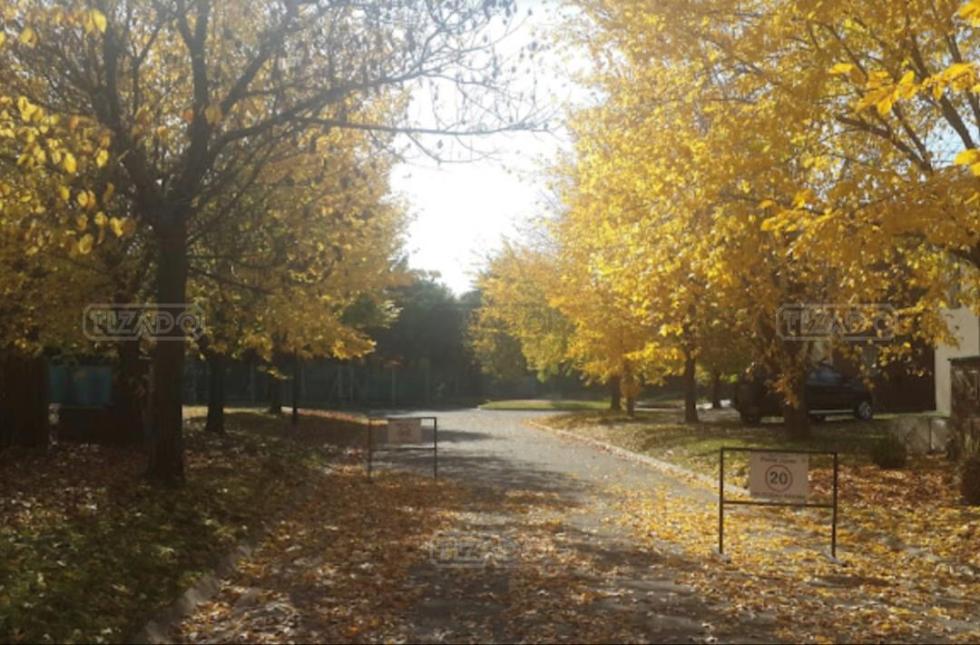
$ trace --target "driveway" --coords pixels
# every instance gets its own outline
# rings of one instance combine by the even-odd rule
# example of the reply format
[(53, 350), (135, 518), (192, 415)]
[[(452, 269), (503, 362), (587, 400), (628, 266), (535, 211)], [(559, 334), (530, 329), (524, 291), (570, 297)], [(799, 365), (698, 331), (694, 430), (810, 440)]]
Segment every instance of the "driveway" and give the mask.
[[(676, 581), (680, 569), (697, 566), (666, 545), (660, 553), (644, 549), (617, 522), (617, 488), (658, 490), (715, 504), (712, 493), (587, 444), (532, 427), (529, 422), (554, 413), (471, 410), (457, 411), (412, 411), (405, 414), (432, 414), (439, 418), (439, 476), (455, 479), (476, 491), (469, 514), (454, 533), (446, 537), (445, 551), (458, 552), (463, 563), (435, 560), (412, 571), (417, 583), (431, 589), (419, 607), (409, 639), (423, 641), (477, 641), (602, 640), (694, 642), (721, 640), (771, 640), (765, 625), (739, 625), (736, 632), (723, 625), (716, 611)], [(413, 467), (424, 473), (431, 468), (431, 456), (416, 453), (398, 453), (387, 467)], [(528, 593), (554, 597), (547, 614), (536, 601), (523, 612), (508, 595), (524, 596)], [(585, 602), (571, 590), (583, 590)]]
[[(360, 461), (341, 466), (347, 474), (321, 492), (330, 503), (309, 506), (278, 526), (272, 537), (234, 574), (220, 583), (217, 596), (175, 627), (171, 640), (210, 642), (352, 641), (357, 642), (659, 642), (774, 641), (771, 621), (726, 618), (725, 607), (711, 604), (680, 580), (691, 571), (714, 571), (710, 556), (692, 559), (670, 542), (642, 540), (622, 523), (624, 492), (662, 493), (712, 508), (715, 502), (711, 493), (586, 444), (531, 426), (531, 421), (551, 413), (472, 410), (454, 411), (398, 411), (402, 414), (431, 414), (439, 418), (439, 482), (431, 482), (432, 453), (406, 452), (376, 455), (374, 483), (365, 479)], [(658, 522), (657, 510), (643, 521)]]

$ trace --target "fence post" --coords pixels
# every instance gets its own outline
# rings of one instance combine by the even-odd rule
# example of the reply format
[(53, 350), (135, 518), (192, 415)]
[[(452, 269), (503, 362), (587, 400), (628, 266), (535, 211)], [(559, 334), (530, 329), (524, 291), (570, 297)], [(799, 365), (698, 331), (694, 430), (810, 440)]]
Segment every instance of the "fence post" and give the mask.
[(724, 457), (725, 449), (720, 447), (719, 478), (719, 554), (724, 554), (724, 465)]
[(837, 516), (838, 510), (838, 452), (833, 452), (833, 498), (832, 521), (832, 558), (836, 559)]

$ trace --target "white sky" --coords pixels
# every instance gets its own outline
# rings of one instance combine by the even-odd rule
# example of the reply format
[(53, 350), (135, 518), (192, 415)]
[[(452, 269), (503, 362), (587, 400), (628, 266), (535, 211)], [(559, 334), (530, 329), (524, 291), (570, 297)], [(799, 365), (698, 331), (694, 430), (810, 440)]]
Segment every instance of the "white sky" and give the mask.
[[(539, 172), (567, 141), (562, 135), (524, 133), (491, 136), (476, 144), (482, 150), (493, 149), (495, 158), (462, 163), (437, 164), (420, 156), (395, 167), (392, 174), (392, 188), (408, 202), (412, 218), (407, 241), (407, 250), (412, 268), (439, 272), (443, 282), (458, 294), (469, 290), (478, 271), (505, 237), (517, 237), (523, 224), (544, 214), (545, 181)], [(540, 42), (542, 33), (556, 22), (556, 9), (553, 0), (518, 0), (518, 10), (522, 16), (531, 8), (533, 12), (510, 37), (506, 47), (517, 49), (536, 37)], [(565, 100), (570, 91), (567, 79), (549, 67), (553, 63), (542, 63), (538, 76), (539, 96), (554, 94), (558, 101)]]

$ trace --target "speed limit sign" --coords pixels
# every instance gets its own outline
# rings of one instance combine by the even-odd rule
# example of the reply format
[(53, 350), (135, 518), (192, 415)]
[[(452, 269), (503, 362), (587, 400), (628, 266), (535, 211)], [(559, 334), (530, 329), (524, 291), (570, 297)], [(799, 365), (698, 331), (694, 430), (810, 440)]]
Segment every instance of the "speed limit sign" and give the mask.
[(750, 454), (749, 463), (749, 492), (754, 497), (805, 501), (809, 491), (808, 476), (809, 456), (805, 454), (760, 452)]

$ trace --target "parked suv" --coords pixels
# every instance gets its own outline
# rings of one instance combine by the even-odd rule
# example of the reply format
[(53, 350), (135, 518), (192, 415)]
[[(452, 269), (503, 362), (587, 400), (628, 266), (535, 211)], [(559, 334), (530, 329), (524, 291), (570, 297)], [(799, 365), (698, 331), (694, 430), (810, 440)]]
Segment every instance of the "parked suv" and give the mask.
[[(846, 376), (828, 364), (820, 364), (813, 368), (808, 375), (805, 385), (804, 402), (812, 419), (823, 420), (829, 413), (852, 413), (857, 419), (868, 420), (873, 418), (874, 409), (871, 393), (860, 379)], [(757, 369), (749, 369), (739, 381), (735, 389), (734, 406), (739, 412), (743, 423), (758, 424), (763, 416), (782, 416), (782, 395), (772, 390), (766, 382), (770, 379)]]

